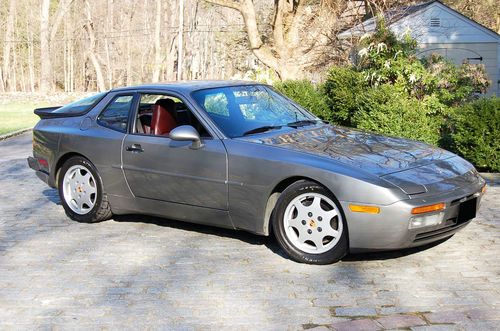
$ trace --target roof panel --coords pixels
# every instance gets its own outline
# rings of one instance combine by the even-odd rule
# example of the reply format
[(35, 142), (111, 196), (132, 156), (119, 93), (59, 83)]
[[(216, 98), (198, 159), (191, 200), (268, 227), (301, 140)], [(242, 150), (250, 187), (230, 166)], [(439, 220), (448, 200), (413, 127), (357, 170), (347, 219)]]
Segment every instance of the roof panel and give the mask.
[(261, 83), (251, 81), (235, 80), (191, 80), (187, 81), (165, 82), (146, 84), (134, 86), (124, 87), (113, 89), (113, 91), (132, 90), (142, 89), (167, 90), (174, 90), (186, 92), (190, 93), (189, 92), (202, 89), (222, 87), (229, 86), (250, 85), (261, 84)]

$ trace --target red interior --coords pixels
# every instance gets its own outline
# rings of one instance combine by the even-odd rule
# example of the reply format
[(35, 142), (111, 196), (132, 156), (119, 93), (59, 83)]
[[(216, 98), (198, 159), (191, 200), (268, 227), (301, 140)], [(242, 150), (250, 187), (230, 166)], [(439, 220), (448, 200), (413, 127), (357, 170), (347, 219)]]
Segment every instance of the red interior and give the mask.
[(153, 112), (151, 124), (151, 133), (155, 135), (168, 135), (172, 129), (177, 126), (177, 122), (175, 116), (175, 110), (176, 106), (174, 101), (170, 99), (159, 99), (152, 107)]

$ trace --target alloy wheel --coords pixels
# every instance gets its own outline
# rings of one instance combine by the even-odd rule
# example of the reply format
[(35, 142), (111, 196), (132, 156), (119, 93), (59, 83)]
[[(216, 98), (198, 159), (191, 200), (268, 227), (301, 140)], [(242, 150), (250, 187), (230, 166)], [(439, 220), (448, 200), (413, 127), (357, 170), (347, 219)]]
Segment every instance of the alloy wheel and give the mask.
[(291, 244), (301, 251), (312, 254), (319, 254), (324, 253), (332, 249), (338, 242), (341, 237), (343, 229), (342, 218), (339, 207), (329, 198), (319, 193), (311, 192), (302, 194), (294, 198), (288, 205), (284, 214), (284, 226), (286, 235)]
[(97, 188), (95, 179), (89, 169), (82, 165), (74, 165), (67, 170), (64, 176), (63, 183), (63, 190), (64, 198), (67, 204), (71, 209), (71, 210), (80, 215), (86, 214), (92, 210), (96, 203), (97, 197)]

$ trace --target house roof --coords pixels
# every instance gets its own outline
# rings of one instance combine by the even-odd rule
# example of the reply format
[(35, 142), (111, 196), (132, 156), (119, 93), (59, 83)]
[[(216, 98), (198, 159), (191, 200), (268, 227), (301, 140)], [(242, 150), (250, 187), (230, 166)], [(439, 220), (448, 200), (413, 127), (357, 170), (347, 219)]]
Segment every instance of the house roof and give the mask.
[[(387, 11), (384, 14), (384, 18), (387, 26), (391, 25), (404, 18), (414, 15), (418, 15), (418, 13), (423, 11), (432, 5), (439, 4), (455, 14), (457, 14), (462, 18), (479, 27), (483, 30), (490, 34), (494, 34), (496, 37), (500, 37), (498, 33), (469, 18), (438, 0), (429, 1), (414, 5), (398, 7)], [(376, 18), (372, 17), (355, 26), (348, 29), (340, 33), (338, 37), (342, 39), (361, 36), (367, 33), (373, 33), (376, 28)]]

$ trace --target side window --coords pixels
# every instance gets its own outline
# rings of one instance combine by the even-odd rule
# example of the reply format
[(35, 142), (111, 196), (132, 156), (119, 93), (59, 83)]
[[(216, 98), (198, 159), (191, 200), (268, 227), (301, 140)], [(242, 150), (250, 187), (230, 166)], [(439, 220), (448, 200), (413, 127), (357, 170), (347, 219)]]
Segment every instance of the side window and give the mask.
[(122, 132), (126, 132), (127, 128), (129, 113), (132, 106), (133, 100), (133, 95), (125, 95), (116, 97), (105, 109), (98, 117), (98, 123), (106, 127)]
[(134, 132), (138, 134), (160, 136), (168, 136), (171, 130), (182, 125), (191, 125), (198, 131), (201, 137), (211, 137), (209, 133), (190, 110), (186, 106), (181, 100), (173, 96), (161, 94), (141, 94), (138, 111), (136, 116)]

